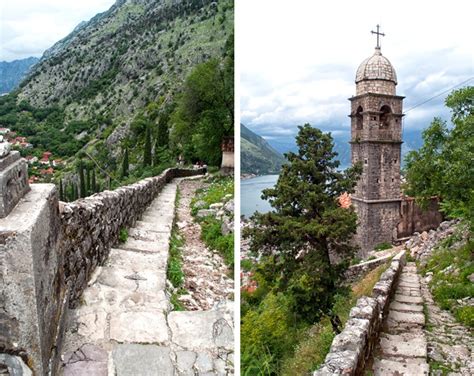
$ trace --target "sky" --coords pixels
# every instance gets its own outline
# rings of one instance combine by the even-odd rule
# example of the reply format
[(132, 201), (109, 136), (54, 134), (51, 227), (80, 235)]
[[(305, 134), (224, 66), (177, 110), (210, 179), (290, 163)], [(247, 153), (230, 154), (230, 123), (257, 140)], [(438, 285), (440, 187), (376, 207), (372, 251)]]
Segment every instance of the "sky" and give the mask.
[(81, 21), (87, 21), (98, 13), (108, 10), (114, 4), (116, 0), (0, 0), (0, 61), (9, 61), (26, 58), (31, 56), (40, 57), (46, 49), (50, 47), (56, 42), (68, 35)]
[[(236, 51), (240, 73), (240, 92), (241, 122), (271, 142), (286, 142), (294, 137), (297, 125), (309, 123), (326, 131), (332, 131), (334, 136), (350, 137), (350, 102), (346, 99), (355, 94), (355, 74), (360, 62), (373, 54), (377, 39), (370, 32), (379, 24), (386, 36), (381, 38), (381, 52), (390, 60), (396, 71), (398, 79), (397, 94), (405, 96), (404, 105), (405, 110), (453, 86), (474, 76), (474, 45), (472, 41), (472, 6), (466, 1), (437, 2), (428, 1), (390, 2), (361, 0), (355, 1), (271, 0), (237, 1), (237, 34)], [(436, 115), (449, 120), (449, 112), (443, 107), (445, 95), (407, 112), (404, 121), (404, 131), (413, 132), (427, 126)], [(474, 86), (474, 79), (469, 83)]]

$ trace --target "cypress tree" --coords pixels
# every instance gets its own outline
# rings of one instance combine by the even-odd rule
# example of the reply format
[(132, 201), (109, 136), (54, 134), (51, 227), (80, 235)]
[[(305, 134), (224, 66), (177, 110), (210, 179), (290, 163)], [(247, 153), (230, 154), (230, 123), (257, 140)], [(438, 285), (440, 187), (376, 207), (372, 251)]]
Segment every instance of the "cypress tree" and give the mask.
[(85, 168), (86, 170), (86, 196), (87, 196), (91, 194), (91, 178), (90, 169), (88, 165), (87, 164)]
[(91, 188), (92, 192), (90, 193), (97, 193), (98, 191), (96, 180), (96, 178), (95, 169), (92, 169), (92, 175)]
[(150, 166), (152, 162), (152, 156), (151, 131), (149, 125), (146, 129), (146, 136), (144, 150), (144, 151), (143, 167)]
[(73, 201), (77, 200), (78, 196), (77, 187), (77, 185), (74, 181), (72, 184), (73, 191), (72, 189), (72, 201)]
[(63, 183), (61, 178), (59, 181), (59, 198), (61, 201), (65, 201), (64, 191), (63, 188)]
[(80, 160), (79, 165), (79, 174), (80, 188), (80, 192), (78, 192), (81, 198), (86, 197), (86, 188), (84, 172), (84, 165), (82, 160)]
[[(122, 168), (121, 177), (123, 178), (128, 176), (129, 172), (129, 159), (128, 148), (125, 148), (122, 164)], [(109, 180), (109, 190), (110, 188), (110, 178)]]

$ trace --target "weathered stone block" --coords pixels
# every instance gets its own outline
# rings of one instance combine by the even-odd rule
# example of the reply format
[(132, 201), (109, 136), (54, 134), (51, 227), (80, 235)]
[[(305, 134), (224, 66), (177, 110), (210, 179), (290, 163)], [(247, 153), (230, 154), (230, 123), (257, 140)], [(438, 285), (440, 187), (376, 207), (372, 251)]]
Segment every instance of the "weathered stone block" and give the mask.
[(27, 168), (27, 164), (25, 160), (20, 158), (19, 152), (15, 151), (0, 160), (0, 218), (6, 217), (13, 209), (20, 200), (30, 189), (28, 182)]

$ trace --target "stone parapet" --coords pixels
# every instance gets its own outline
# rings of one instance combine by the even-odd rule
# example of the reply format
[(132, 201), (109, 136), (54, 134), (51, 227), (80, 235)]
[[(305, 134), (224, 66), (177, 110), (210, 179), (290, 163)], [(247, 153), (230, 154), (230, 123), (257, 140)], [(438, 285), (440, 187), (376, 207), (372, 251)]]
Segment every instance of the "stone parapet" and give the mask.
[(377, 343), (383, 322), (387, 315), (390, 297), (395, 291), (398, 279), (405, 262), (405, 251), (402, 251), (393, 258), (389, 266), (381, 276), (379, 280), (375, 285), (372, 292), (372, 297), (368, 297), (364, 296), (359, 298), (355, 306), (351, 309), (349, 318), (342, 332), (335, 337), (332, 343), (329, 351), (321, 368), (313, 373), (313, 376), (346, 375), (359, 375), (363, 370), (367, 360), (370, 356), (375, 345)]
[(58, 202), (56, 187), (51, 184), (36, 184), (17, 204), (5, 218), (0, 219), (0, 373), (6, 369), (11, 373), (26, 366), (36, 375), (56, 375), (68, 308), (76, 305), (95, 268), (105, 262), (111, 248), (118, 240), (120, 230), (134, 224), (166, 183), (177, 177), (205, 174), (205, 169), (190, 170), (180, 169), (168, 169), (158, 176), (145, 179), (134, 184), (111, 191), (107, 191), (70, 203)]
[(17, 151), (13, 151), (0, 158), (0, 218), (6, 217), (25, 194), (30, 190), (28, 182), (27, 165), (26, 161), (20, 157), (20, 153)]

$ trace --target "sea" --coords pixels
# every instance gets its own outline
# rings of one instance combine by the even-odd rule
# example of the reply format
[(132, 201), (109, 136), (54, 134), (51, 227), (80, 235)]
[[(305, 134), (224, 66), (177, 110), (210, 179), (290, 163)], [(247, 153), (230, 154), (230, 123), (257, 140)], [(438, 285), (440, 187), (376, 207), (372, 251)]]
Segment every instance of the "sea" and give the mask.
[(241, 214), (248, 218), (256, 211), (263, 213), (270, 211), (272, 209), (269, 203), (261, 198), (262, 191), (267, 188), (271, 188), (276, 184), (279, 175), (263, 175), (247, 179), (241, 181)]
[[(247, 179), (241, 180), (240, 187), (241, 185), (241, 215), (245, 216), (247, 219), (256, 211), (263, 213), (273, 210), (269, 203), (261, 198), (262, 190), (273, 187), (277, 182), (279, 175), (263, 175)], [(339, 170), (344, 170), (350, 166), (342, 165)]]

